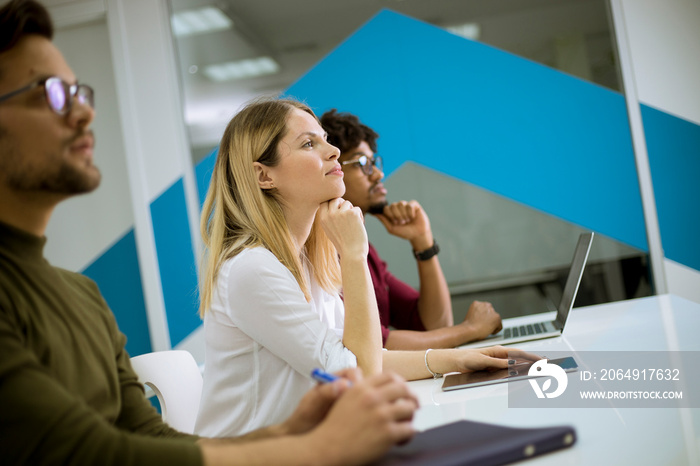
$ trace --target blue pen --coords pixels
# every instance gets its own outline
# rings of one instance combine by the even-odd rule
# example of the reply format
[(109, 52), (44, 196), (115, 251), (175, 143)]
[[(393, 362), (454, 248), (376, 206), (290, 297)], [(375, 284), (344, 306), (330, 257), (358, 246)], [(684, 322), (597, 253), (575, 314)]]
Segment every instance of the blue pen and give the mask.
[(339, 377), (332, 374), (326, 372), (316, 367), (311, 373), (311, 378), (320, 383), (330, 383), (340, 379)]

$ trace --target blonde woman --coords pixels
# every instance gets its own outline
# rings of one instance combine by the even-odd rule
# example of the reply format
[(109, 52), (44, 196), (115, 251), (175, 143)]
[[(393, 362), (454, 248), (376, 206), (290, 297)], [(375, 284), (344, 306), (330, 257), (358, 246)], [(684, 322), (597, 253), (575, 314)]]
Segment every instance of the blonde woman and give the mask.
[(206, 345), (204, 385), (196, 431), (201, 435), (222, 437), (245, 432), (284, 420), (313, 384), (309, 373), (316, 367), (332, 372), (357, 365), (366, 376), (387, 370), (396, 372), (408, 379), (425, 378), (448, 372), (507, 367), (507, 349), (498, 347), (481, 350), (441, 350), (413, 352), (383, 351), (376, 300), (367, 264), (368, 243), (361, 211), (342, 198), (344, 187), (338, 149), (327, 143), (324, 131), (310, 108), (293, 100), (267, 100), (251, 103), (231, 120), (223, 136), (202, 215), (202, 234), (208, 251), (201, 297)]

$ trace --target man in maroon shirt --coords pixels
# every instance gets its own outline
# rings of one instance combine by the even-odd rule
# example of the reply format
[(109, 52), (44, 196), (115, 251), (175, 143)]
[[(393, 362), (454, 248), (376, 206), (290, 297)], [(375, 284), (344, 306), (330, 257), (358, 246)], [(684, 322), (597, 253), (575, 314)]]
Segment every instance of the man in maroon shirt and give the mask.
[(417, 350), (431, 348), (448, 348), (481, 339), (502, 329), (501, 318), (490, 303), (475, 301), (471, 304), (464, 321), (454, 326), (450, 294), (437, 256), (439, 249), (433, 237), (428, 216), (417, 201), (386, 202), (387, 191), (382, 182), (383, 177), (381, 157), (375, 155), (377, 134), (352, 114), (339, 113), (334, 109), (324, 113), (320, 120), (328, 136), (328, 141), (340, 149), (346, 191), (344, 198), (362, 209), (363, 213), (375, 214), (390, 234), (410, 241), (417, 262), (421, 291), (416, 290), (391, 274), (373, 246), (369, 245), (368, 263), (378, 302), (384, 347), (395, 350)]

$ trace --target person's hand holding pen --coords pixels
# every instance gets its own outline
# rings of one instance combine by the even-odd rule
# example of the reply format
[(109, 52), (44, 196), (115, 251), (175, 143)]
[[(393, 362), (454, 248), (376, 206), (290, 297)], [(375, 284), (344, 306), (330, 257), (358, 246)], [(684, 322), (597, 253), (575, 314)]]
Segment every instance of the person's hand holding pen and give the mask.
[(397, 375), (385, 373), (364, 379), (359, 369), (347, 369), (333, 374), (317, 373), (324, 383), (320, 383), (306, 394), (291, 417), (282, 425), (286, 433), (313, 436), (313, 444), (325, 449), (329, 464), (336, 464), (336, 459), (343, 455), (347, 461), (347, 442), (351, 439), (356, 446), (352, 464), (360, 464), (375, 458), (393, 445), (410, 440), (414, 434), (412, 423), (413, 415), (418, 406), (417, 398), (411, 393), (405, 381)]

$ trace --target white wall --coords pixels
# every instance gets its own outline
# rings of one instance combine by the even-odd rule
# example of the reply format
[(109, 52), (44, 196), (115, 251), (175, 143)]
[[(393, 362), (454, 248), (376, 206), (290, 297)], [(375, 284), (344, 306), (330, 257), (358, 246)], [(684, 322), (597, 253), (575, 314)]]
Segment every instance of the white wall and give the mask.
[(184, 121), (170, 27), (169, 11), (165, 0), (106, 0), (108, 25), (117, 86), (122, 125), (125, 132), (126, 161), (132, 198), (137, 244), (152, 345), (154, 350), (170, 349), (171, 344), (167, 321), (150, 206), (154, 199), (182, 176), (184, 183), (186, 207), (195, 256), (199, 258), (198, 199)]
[(622, 0), (639, 101), (700, 125), (700, 24), (700, 0)]
[[(696, 0), (621, 0), (637, 93), (640, 102), (695, 123), (700, 124), (700, 50), (700, 2)], [(700, 272), (665, 259), (664, 266), (669, 292), (700, 303)]]
[(700, 303), (700, 272), (671, 260), (667, 259), (664, 262), (669, 290), (670, 293), (678, 295), (690, 300)]
[(115, 81), (106, 22), (102, 19), (92, 23), (69, 27), (58, 28), (55, 37), (55, 44), (63, 53), (67, 61), (80, 81), (91, 85), (96, 91), (96, 106), (97, 116), (92, 127), (96, 138), (95, 162), (102, 172), (102, 183), (94, 193), (73, 198), (62, 203), (57, 207), (46, 233), (48, 240), (45, 251), (48, 259), (55, 265), (76, 271), (83, 269), (133, 226), (134, 219), (131, 206), (121, 126), (115, 89)]
[[(150, 211), (151, 203), (176, 180), (184, 178), (186, 211), (189, 220), (194, 252), (199, 257), (198, 199), (182, 110), (170, 28), (167, 0), (45, 0), (56, 27), (55, 42), (80, 80), (95, 87), (97, 116), (93, 125), (96, 138), (95, 160), (103, 175), (102, 184), (96, 192), (69, 200), (59, 205), (47, 230), (46, 257), (56, 265), (73, 270), (83, 269), (103, 253), (130, 228), (135, 227), (138, 256), (152, 347), (156, 350), (170, 349), (170, 341)], [(189, 338), (187, 346), (196, 347)]]

